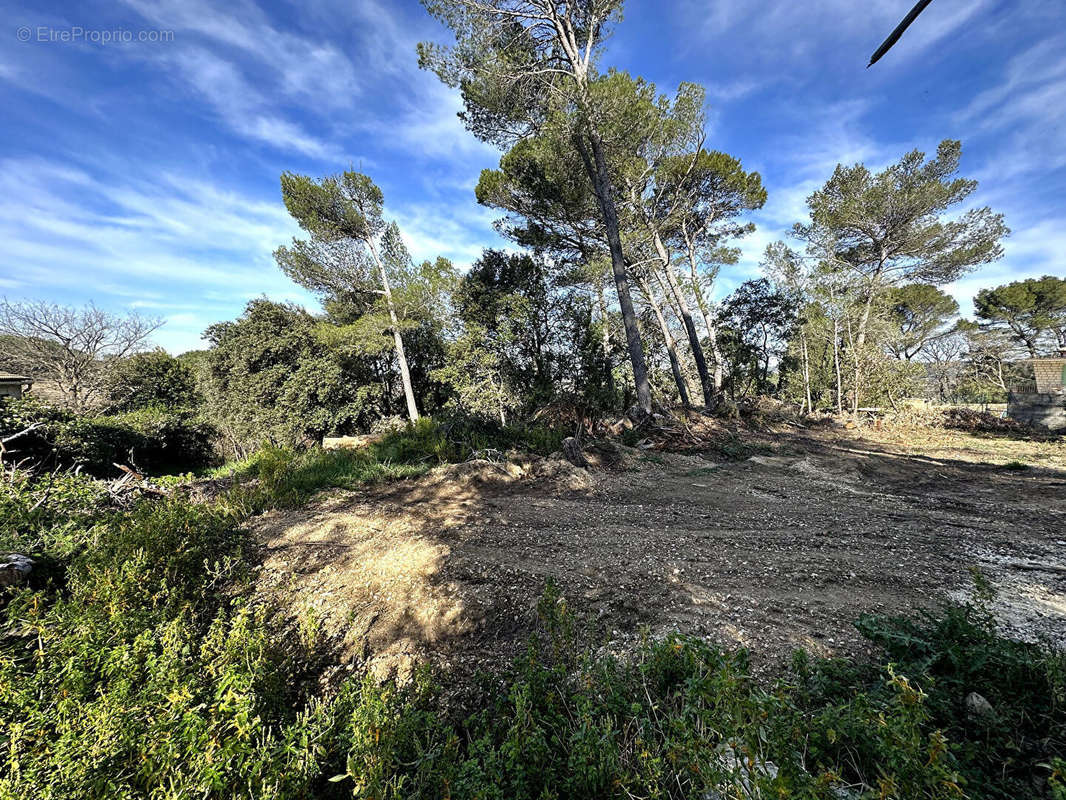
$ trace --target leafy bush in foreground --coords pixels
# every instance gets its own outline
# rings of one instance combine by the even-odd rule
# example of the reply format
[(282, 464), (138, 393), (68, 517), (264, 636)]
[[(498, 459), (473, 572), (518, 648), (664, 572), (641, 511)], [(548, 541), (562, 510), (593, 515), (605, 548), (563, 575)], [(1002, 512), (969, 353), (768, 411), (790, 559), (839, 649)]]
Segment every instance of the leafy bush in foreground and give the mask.
[[(540, 798), (894, 798), (901, 799), (1063, 797), (1066, 657), (1046, 647), (1012, 642), (998, 636), (980, 602), (916, 619), (861, 621), (861, 629), (886, 649), (886, 665), (817, 660), (798, 654), (791, 670), (769, 688), (751, 678), (745, 655), (679, 636), (645, 643), (631, 658), (619, 659), (580, 643), (564, 601), (551, 586), (540, 604), (542, 629), (513, 668), (466, 691), (461, 707), (477, 709), (472, 715), (442, 704), (444, 675), (425, 674), (406, 688), (355, 678), (326, 689), (317, 681), (323, 654), (308, 651), (249, 601), (255, 550), (239, 523), (256, 510), (299, 502), (317, 488), (413, 474), (424, 467), (383, 461), (383, 452), (265, 451), (238, 471), (236, 484), (213, 503), (193, 504), (176, 497), (119, 513), (94, 507), (92, 495), (69, 486), (36, 507), (39, 484), (6, 487), (0, 549), (32, 550), (60, 564), (47, 587), (4, 591), (0, 643), (0, 798)], [(975, 719), (966, 709), (967, 693), (978, 692), (991, 702), (992, 715)]]

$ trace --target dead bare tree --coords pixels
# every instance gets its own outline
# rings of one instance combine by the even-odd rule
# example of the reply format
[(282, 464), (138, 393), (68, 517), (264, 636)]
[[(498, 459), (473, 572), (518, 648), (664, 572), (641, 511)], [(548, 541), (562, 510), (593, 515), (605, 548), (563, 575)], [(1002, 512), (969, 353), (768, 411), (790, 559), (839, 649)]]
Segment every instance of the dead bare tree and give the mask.
[(80, 411), (90, 405), (99, 391), (107, 361), (127, 356), (145, 347), (150, 335), (161, 326), (162, 320), (145, 318), (135, 314), (119, 315), (104, 311), (92, 304), (79, 308), (59, 305), (42, 301), (10, 301), (5, 298), (0, 303), (0, 356), (34, 373), (34, 377), (53, 380), (72, 409)]

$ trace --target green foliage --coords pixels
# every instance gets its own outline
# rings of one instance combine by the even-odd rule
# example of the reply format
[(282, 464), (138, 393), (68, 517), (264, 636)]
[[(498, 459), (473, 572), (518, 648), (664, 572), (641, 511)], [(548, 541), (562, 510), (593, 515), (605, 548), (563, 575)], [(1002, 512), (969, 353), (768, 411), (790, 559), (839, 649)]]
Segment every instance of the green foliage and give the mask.
[[(280, 268), (293, 280), (319, 296), (337, 327), (324, 326), (324, 338), (358, 356), (376, 358), (378, 372), (391, 367), (395, 356), (409, 417), (418, 418), (418, 404), (412, 378), (427, 378), (444, 346), (438, 340), (448, 315), (448, 295), (457, 278), (453, 265), (443, 257), (415, 266), (396, 223), (386, 223), (383, 214), (383, 194), (368, 176), (351, 171), (317, 180), (287, 172), (280, 179), (287, 209), (312, 238), (294, 241), (291, 248), (281, 247), (274, 253)], [(412, 370), (404, 344), (406, 338), (419, 346), (418, 370)]]
[(450, 387), (454, 394), (456, 405), (465, 412), (477, 415), (496, 417), (504, 426), (507, 421), (507, 416), (514, 411), (520, 399), (510, 382), (503, 359), (496, 348), (508, 345), (507, 335), (496, 335), (491, 338), (483, 327), (473, 324), (468, 326), (463, 335), (449, 345), (445, 366), (439, 368), (432, 374), (435, 379)]
[(1027, 279), (979, 291), (974, 300), (976, 315), (991, 327), (1007, 331), (1014, 340), (1023, 346), (1030, 357), (1036, 357), (1053, 346), (1066, 349), (1066, 279), (1048, 276), (1037, 279)]
[(193, 470), (207, 466), (215, 460), (216, 430), (191, 410), (176, 408), (145, 408), (120, 414), (93, 416), (76, 414), (70, 411), (45, 405), (31, 398), (5, 401), (0, 405), (0, 435), (10, 435), (37, 423), (39, 427), (12, 443), (9, 459), (47, 468), (81, 467), (95, 476), (116, 475), (115, 462), (152, 474)]
[(580, 383), (582, 376), (576, 373), (573, 357), (585, 328), (566, 324), (573, 308), (574, 292), (564, 285), (566, 276), (543, 257), (486, 250), (457, 285), (454, 304), (465, 330), (451, 346), (445, 366), (436, 374), (455, 388), (461, 408), (502, 418), (518, 409), (529, 411), (554, 400), (558, 392)]
[[(951, 306), (951, 301), (937, 295), (933, 286), (953, 281), (973, 268), (1002, 257), (1001, 240), (1010, 233), (1001, 216), (984, 207), (954, 212), (976, 189), (976, 181), (957, 177), (962, 144), (947, 139), (939, 144), (936, 156), (927, 160), (924, 153), (913, 151), (877, 174), (861, 164), (837, 167), (826, 185), (808, 198), (810, 221), (794, 225), (793, 236), (805, 244), (804, 256), (779, 243), (767, 248), (766, 259), (773, 274), (809, 302), (812, 326), (805, 326), (797, 355), (806, 373), (803, 390), (815, 406), (832, 394), (832, 405), (843, 408), (846, 394), (852, 410), (874, 401), (878, 391), (871, 381), (881, 379), (883, 396), (892, 400), (882, 363), (887, 351), (905, 359), (929, 345)], [(938, 356), (944, 361), (954, 361), (960, 353), (947, 347)], [(813, 377), (830, 378), (820, 386), (813, 386)], [(930, 285), (923, 289), (913, 287), (914, 283)]]
[[(270, 623), (268, 610), (247, 602), (255, 550), (238, 525), (249, 513), (301, 501), (317, 489), (414, 474), (424, 466), (388, 462), (394, 456), (426, 458), (456, 434), (422, 420), (363, 452), (265, 450), (233, 471), (234, 486), (211, 504), (190, 504), (179, 496), (111, 512), (71, 485), (57, 507), (75, 499), (78, 515), (32, 512), (41, 484), (8, 484), (1, 495), (0, 548), (30, 553), (56, 567), (45, 585), (5, 590), (0, 656), (0, 797), (62, 798), (220, 797), (233, 798), (483, 798), (760, 796), (836, 800), (848, 786), (854, 797), (911, 800), (1061, 797), (1065, 746), (1066, 656), (1050, 649), (1001, 639), (983, 605), (951, 606), (916, 619), (863, 619), (859, 628), (885, 649), (888, 665), (815, 660), (798, 653), (791, 673), (769, 687), (752, 679), (745, 655), (678, 636), (643, 643), (629, 659), (597, 654), (583, 641), (560, 591), (551, 584), (538, 605), (542, 626), (514, 667), (468, 690), (471, 716), (442, 704), (444, 677), (425, 672), (404, 688), (356, 677), (331, 690), (320, 689), (309, 640), (287, 635)], [(991, 701), (991, 715), (973, 718), (963, 699), (976, 691)]]
[(113, 472), (112, 465), (116, 463), (127, 464), (151, 474), (161, 474), (199, 469), (214, 462), (215, 430), (193, 412), (183, 409), (144, 408), (112, 416), (77, 418), (60, 430), (53, 443), (61, 460), (82, 464), (97, 475)]
[[(932, 720), (949, 743), (969, 797), (1005, 799), (1034, 795), (1034, 789), (1049, 777), (1045, 762), (1066, 752), (1066, 653), (1044, 644), (1029, 644), (1001, 637), (987, 605), (994, 597), (988, 582), (976, 572), (976, 602), (960, 606), (945, 606), (937, 613), (923, 613), (915, 617), (886, 619), (862, 618), (858, 624), (860, 631), (885, 649), (887, 657), (915, 675), (923, 675), (928, 686), (927, 707)], [(989, 711), (975, 710), (965, 700), (974, 691), (992, 704)]]
[(341, 433), (368, 427), (372, 419), (392, 411), (376, 372), (377, 362), (352, 351), (342, 343), (322, 335), (317, 321), (302, 309), (265, 300), (251, 301), (240, 320), (216, 324), (206, 332), (213, 345), (203, 364), (203, 389), (206, 400), (205, 414), (221, 433), (228, 448), (241, 458), (263, 444), (283, 445), (312, 443), (331, 431)]
[(215, 503), (191, 504), (180, 493), (163, 501), (143, 501), (127, 513), (108, 509), (104, 494), (85, 476), (65, 475), (33, 479), (20, 473), (0, 491), (0, 550), (31, 553), (40, 565), (56, 564), (46, 585), (5, 590), (0, 650), (0, 797), (80, 798), (200, 797), (291, 798), (311, 796), (339, 766), (329, 760), (344, 749), (333, 737), (343, 720), (346, 692), (338, 699), (315, 695), (316, 683), (305, 679), (309, 655), (268, 623), (264, 609), (248, 605), (251, 543), (238, 525), (248, 514), (301, 500), (317, 489), (415, 474), (421, 467), (388, 464), (367, 453), (267, 450), (236, 470), (236, 484)]
[[(128, 798), (154, 796), (300, 797), (316, 774), (315, 755), (332, 722), (327, 706), (303, 694), (279, 676), (299, 674), (290, 656), (272, 643), (260, 612), (224, 598), (223, 587), (239, 583), (246, 568), (241, 556), (246, 540), (234, 529), (234, 517), (221, 508), (190, 505), (179, 499), (139, 507), (128, 515), (102, 514), (95, 523), (40, 531), (36, 536), (46, 554), (61, 556), (64, 569), (55, 588), (15, 591), (3, 612), (5, 633), (0, 648), (0, 737), (3, 748), (0, 795), (46, 798)], [(5, 537), (4, 547), (23, 546)]]
[[(364, 684), (343, 737), (349, 742), (345, 771), (333, 779), (351, 786), (356, 797), (684, 797), (895, 798), (902, 800), (1036, 796), (1032, 789), (1050, 778), (1049, 792), (1061, 785), (1061, 760), (1042, 766), (1042, 758), (1062, 758), (1060, 699), (1064, 684), (1062, 656), (1037, 646), (1012, 643), (997, 637), (974, 606), (948, 607), (900, 644), (895, 621), (867, 620), (862, 625), (900, 661), (882, 667), (812, 659), (798, 652), (791, 676), (765, 689), (751, 678), (744, 652), (723, 652), (701, 641), (676, 636), (644, 643), (630, 660), (591, 656), (578, 645), (565, 601), (551, 585), (540, 605), (542, 633), (501, 683), (489, 682), (481, 697), (486, 706), (464, 720), (450, 719), (435, 706), (438, 690), (427, 676), (406, 690)], [(1008, 681), (997, 701), (1013, 704), (1009, 717), (975, 725), (961, 710), (965, 691), (986, 691), (1003, 663), (1008, 666)], [(1045, 711), (1047, 697), (1060, 697)]]
[(729, 364), (728, 385), (732, 396), (751, 393), (776, 393), (776, 388), (772, 379), (771, 366), (785, 355), (788, 340), (798, 321), (796, 299), (777, 288), (766, 278), (743, 282), (724, 302), (721, 314), (721, 348)]
[(114, 411), (127, 411), (157, 407), (196, 407), (199, 401), (194, 372), (187, 364), (159, 349), (116, 360), (108, 364), (104, 381), (104, 395), (108, 409)]
[(887, 298), (891, 317), (898, 328), (898, 336), (889, 341), (889, 346), (896, 357), (909, 360), (923, 350), (933, 338), (944, 334), (947, 324), (958, 315), (959, 307), (957, 301), (934, 285), (916, 283), (902, 285), (890, 291)]
[(394, 432), (372, 447), (375, 458), (388, 462), (441, 463), (458, 462), (494, 454), (498, 457), (510, 449), (545, 455), (558, 451), (567, 432), (549, 427), (533, 425), (501, 425), (490, 417), (481, 418), (464, 415), (449, 416), (444, 415), (436, 419), (424, 418), (400, 431)]
[(940, 284), (952, 281), (977, 265), (1002, 257), (1000, 239), (1009, 232), (1000, 216), (985, 208), (968, 210), (956, 219), (944, 219), (943, 214), (967, 199), (977, 187), (976, 181), (956, 177), (961, 156), (961, 143), (945, 139), (938, 147), (935, 158), (925, 160), (925, 154), (915, 150), (876, 175), (860, 164), (848, 167), (839, 164), (827, 184), (808, 198), (811, 220), (809, 224), (796, 224), (794, 234), (813, 248), (813, 254), (870, 281), (864, 293), (879, 293), (887, 286), (902, 280)]

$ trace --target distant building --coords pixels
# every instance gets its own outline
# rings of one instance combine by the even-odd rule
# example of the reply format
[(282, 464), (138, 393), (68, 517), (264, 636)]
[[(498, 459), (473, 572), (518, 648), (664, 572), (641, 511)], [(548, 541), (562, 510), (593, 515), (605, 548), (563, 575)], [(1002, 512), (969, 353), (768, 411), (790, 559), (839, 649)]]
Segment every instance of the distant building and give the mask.
[(1014, 387), (1009, 395), (1008, 417), (1053, 431), (1066, 430), (1066, 349), (1060, 351), (1058, 357), (1037, 358), (1028, 360), (1033, 367), (1035, 380), (1027, 385)]
[(0, 398), (4, 397), (21, 398), (32, 386), (34, 382), (32, 378), (5, 372), (0, 372)]

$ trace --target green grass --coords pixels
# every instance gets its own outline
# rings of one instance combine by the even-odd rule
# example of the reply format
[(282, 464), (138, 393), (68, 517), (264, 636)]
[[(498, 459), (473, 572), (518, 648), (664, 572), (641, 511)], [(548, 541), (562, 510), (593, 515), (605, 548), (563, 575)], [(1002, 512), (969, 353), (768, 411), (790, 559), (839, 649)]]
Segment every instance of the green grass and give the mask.
[[(124, 510), (107, 509), (97, 485), (78, 477), (5, 482), (0, 497), (0, 549), (34, 553), (46, 567), (43, 580), (28, 588), (3, 590), (0, 613), (0, 800), (31, 798), (376, 798), (745, 798), (947, 800), (1066, 799), (1066, 656), (1046, 645), (1017, 643), (1001, 638), (987, 609), (991, 594), (981, 580), (973, 602), (897, 619), (863, 618), (858, 626), (882, 652), (878, 661), (821, 660), (800, 653), (773, 683), (753, 680), (745, 653), (678, 636), (646, 641), (628, 658), (604, 655), (599, 642), (584, 639), (559, 592), (549, 584), (539, 606), (540, 626), (518, 662), (461, 693), (461, 705), (446, 673), (423, 672), (411, 686), (378, 685), (356, 673), (336, 686), (318, 680), (330, 653), (315, 650), (317, 637), (279, 628), (252, 597), (257, 551), (241, 524), (252, 512), (301, 502), (320, 489), (418, 475), (463, 440), (425, 422), (423, 427), (360, 452), (267, 450), (230, 470), (234, 485), (212, 503), (192, 504), (178, 496)], [(975, 720), (965, 709), (970, 691), (987, 697), (993, 713)]]

